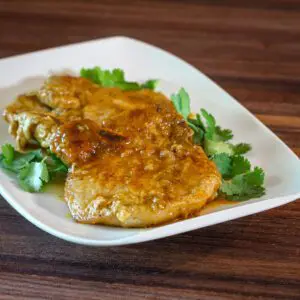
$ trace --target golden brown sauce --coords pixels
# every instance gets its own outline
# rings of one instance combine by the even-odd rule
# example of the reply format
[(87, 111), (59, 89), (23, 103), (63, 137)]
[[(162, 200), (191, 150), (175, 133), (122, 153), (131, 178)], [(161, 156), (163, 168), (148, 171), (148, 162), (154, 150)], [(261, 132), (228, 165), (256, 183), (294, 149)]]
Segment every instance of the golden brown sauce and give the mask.
[(203, 215), (211, 213), (218, 210), (228, 208), (233, 206), (237, 204), (237, 202), (232, 201), (220, 198), (216, 198), (204, 206), (204, 208), (200, 211), (198, 215)]
[(65, 178), (65, 176), (60, 176), (62, 177), (56, 178), (44, 187), (44, 192), (53, 194), (58, 200), (63, 201), (65, 202), (64, 197)]

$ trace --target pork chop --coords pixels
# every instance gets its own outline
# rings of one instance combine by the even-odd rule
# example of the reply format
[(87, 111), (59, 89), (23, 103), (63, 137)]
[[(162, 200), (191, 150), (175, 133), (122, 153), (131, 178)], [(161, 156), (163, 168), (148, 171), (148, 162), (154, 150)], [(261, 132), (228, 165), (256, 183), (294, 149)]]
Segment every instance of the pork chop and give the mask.
[(199, 211), (209, 200), (214, 198), (221, 182), (221, 178), (213, 162), (208, 159), (201, 147), (193, 144), (191, 130), (181, 116), (177, 113), (170, 100), (162, 94), (148, 90), (130, 91), (122, 91), (117, 88), (100, 88), (79, 77), (53, 77), (23, 105), (20, 96), (16, 102), (6, 109), (5, 118), (10, 124), (11, 132), (16, 138), (20, 147), (24, 148), (36, 140), (42, 147), (49, 148), (67, 163), (71, 167), (65, 184), (65, 199), (75, 220), (82, 223), (101, 224), (128, 227), (146, 227), (185, 218)]

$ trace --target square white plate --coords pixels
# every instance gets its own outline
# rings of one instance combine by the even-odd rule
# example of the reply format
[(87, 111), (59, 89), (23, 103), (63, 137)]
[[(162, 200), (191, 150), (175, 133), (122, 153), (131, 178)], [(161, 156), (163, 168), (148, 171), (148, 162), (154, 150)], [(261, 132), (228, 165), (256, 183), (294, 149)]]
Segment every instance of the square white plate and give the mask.
[[(244, 141), (252, 144), (253, 149), (248, 156), (253, 164), (261, 166), (266, 172), (266, 195), (262, 198), (240, 203), (234, 206), (222, 208), (217, 211), (197, 217), (150, 229), (126, 229), (101, 226), (76, 224), (72, 219), (66, 217), (68, 210), (67, 205), (52, 192), (37, 194), (26, 193), (17, 186), (16, 181), (5, 173), (0, 170), (0, 192), (13, 207), (28, 220), (40, 228), (56, 236), (75, 243), (99, 246), (121, 245), (156, 239), (227, 221), (282, 205), (300, 197), (300, 165), (298, 157), (280, 140), (268, 129), (250, 113), (228, 94), (195, 68), (173, 55), (148, 44), (125, 37), (113, 37), (104, 39), (41, 51), (0, 60), (0, 109), (2, 109), (19, 94), (39, 87), (45, 78), (51, 73), (74, 72), (78, 74), (81, 67), (92, 67), (97, 65), (109, 69), (118, 67), (124, 69), (128, 79), (133, 80), (143, 80), (151, 78), (161, 79), (159, 89), (169, 96), (173, 92), (177, 91), (182, 86), (186, 88), (191, 97), (193, 111), (198, 111), (202, 106), (213, 114), (222, 126), (233, 129), (236, 141)], [(1, 119), (0, 128), (0, 138), (1, 144), (7, 141), (12, 141), (7, 132), (8, 125)]]

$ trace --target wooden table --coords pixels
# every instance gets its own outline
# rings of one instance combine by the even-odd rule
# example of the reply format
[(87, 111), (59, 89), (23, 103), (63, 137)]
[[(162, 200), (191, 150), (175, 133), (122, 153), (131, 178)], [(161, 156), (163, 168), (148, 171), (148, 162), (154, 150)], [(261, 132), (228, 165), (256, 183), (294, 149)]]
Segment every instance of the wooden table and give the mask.
[[(0, 299), (260, 299), (300, 299), (300, 208), (299, 201), (276, 209), (230, 222), (157, 241), (123, 247), (103, 248), (94, 248), (76, 245), (58, 239), (38, 229), (15, 212), (2, 198), (0, 208)], [(81, 0), (37, 1), (0, 1), (0, 58), (16, 54), (113, 35), (124, 35), (134, 37), (156, 45), (174, 53), (197, 67), (213, 79), (254, 113), (299, 155), (300, 147), (300, 0), (280, 0), (224, 1), (216, 0), (160, 1), (156, 0), (126, 1), (87, 1)]]

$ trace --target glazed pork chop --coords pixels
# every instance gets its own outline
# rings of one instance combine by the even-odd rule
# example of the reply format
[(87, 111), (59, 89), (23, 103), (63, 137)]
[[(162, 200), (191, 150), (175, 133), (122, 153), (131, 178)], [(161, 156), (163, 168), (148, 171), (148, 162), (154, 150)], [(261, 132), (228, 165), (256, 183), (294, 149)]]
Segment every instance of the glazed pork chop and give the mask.
[(104, 224), (127, 227), (146, 227), (185, 218), (200, 210), (210, 200), (214, 198), (221, 182), (221, 178), (213, 162), (209, 161), (201, 147), (193, 144), (191, 130), (181, 116), (177, 113), (170, 100), (162, 94), (147, 89), (135, 91), (123, 91), (117, 88), (102, 88), (82, 78), (64, 76), (50, 78), (39, 91), (21, 96), (5, 110), (4, 116), (10, 125), (10, 132), (16, 139), (19, 148), (24, 149), (31, 144), (38, 143), (41, 147), (48, 148), (70, 166), (65, 187), (65, 198), (74, 219), (78, 222), (96, 224)]

